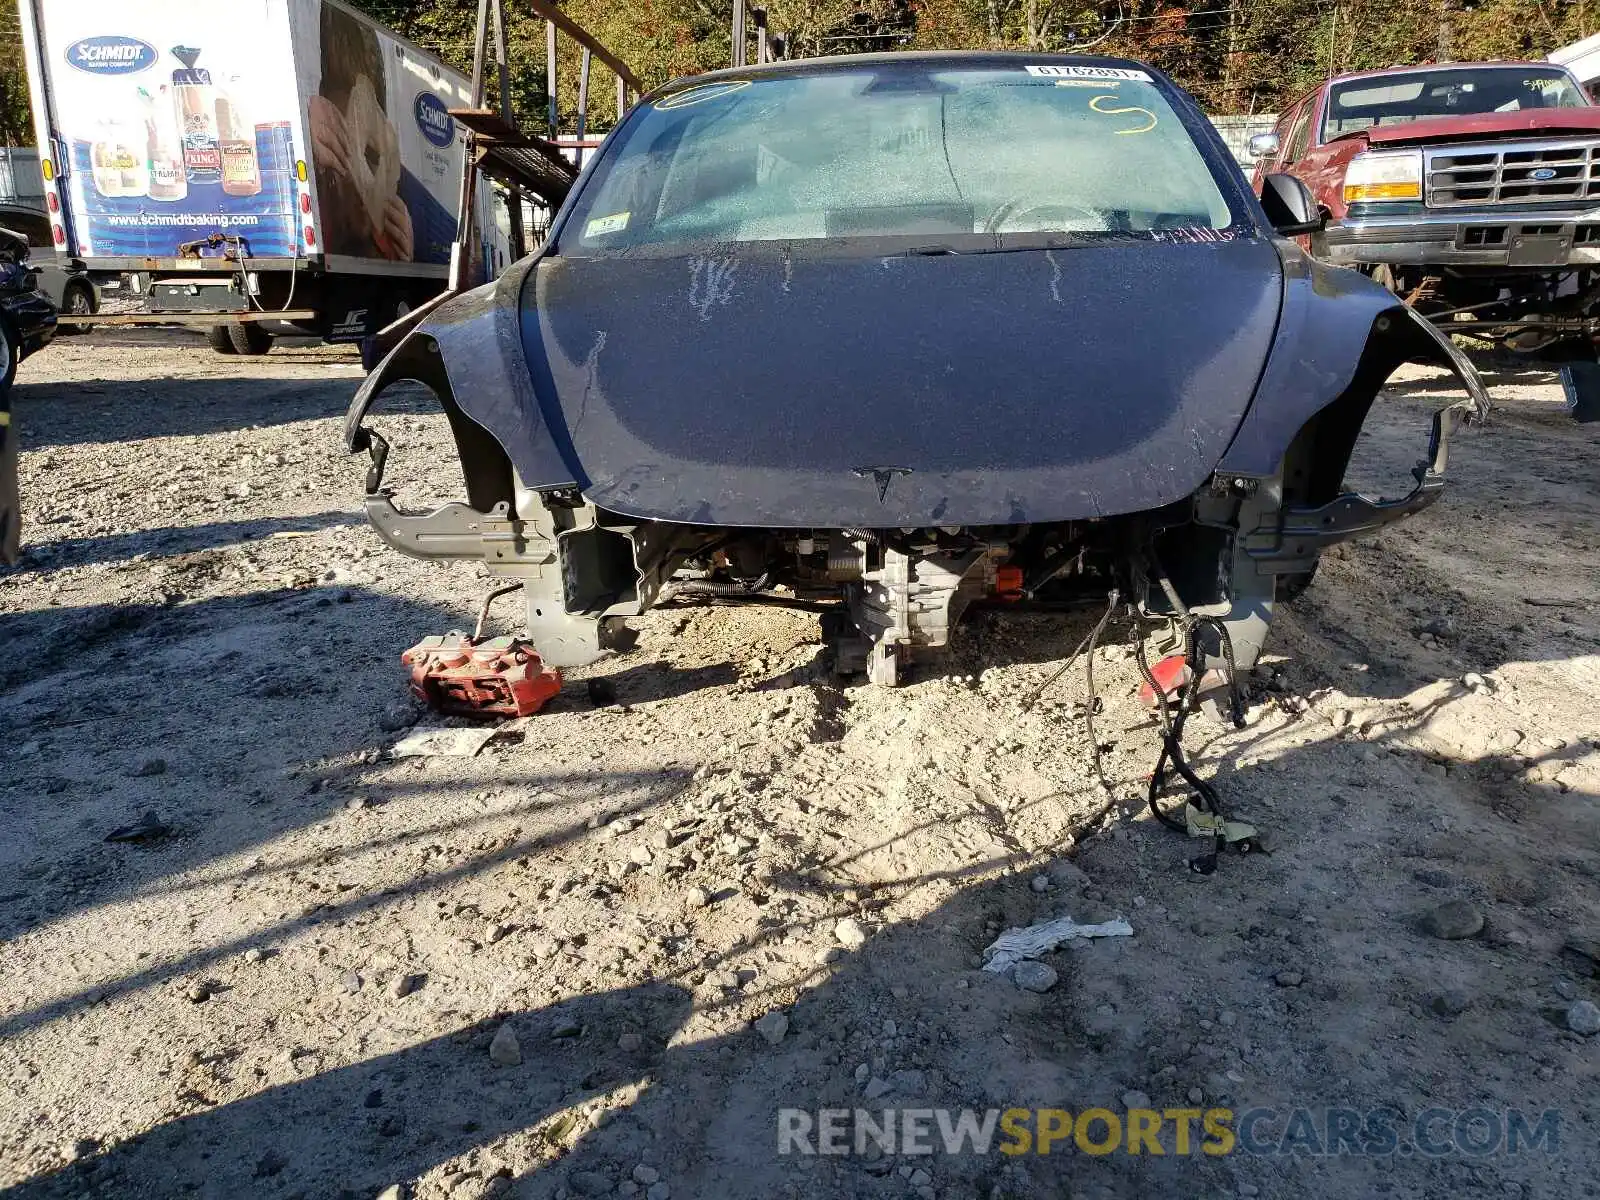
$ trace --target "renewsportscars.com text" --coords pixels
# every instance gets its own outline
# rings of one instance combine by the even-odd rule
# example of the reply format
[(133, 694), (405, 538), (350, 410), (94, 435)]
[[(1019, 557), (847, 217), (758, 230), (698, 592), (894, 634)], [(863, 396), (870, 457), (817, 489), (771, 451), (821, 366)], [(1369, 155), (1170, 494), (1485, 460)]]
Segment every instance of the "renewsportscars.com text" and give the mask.
[(1056, 1153), (1205, 1156), (1247, 1155), (1483, 1157), (1496, 1154), (1555, 1153), (1560, 1149), (1561, 1114), (1554, 1109), (1531, 1114), (1517, 1110), (1428, 1108), (1410, 1116), (1394, 1108), (1255, 1108), (1239, 1111), (1223, 1108), (1112, 1109), (1093, 1107), (1076, 1112), (1056, 1108), (960, 1109), (780, 1109), (778, 1114), (777, 1147), (779, 1155), (1020, 1155)]

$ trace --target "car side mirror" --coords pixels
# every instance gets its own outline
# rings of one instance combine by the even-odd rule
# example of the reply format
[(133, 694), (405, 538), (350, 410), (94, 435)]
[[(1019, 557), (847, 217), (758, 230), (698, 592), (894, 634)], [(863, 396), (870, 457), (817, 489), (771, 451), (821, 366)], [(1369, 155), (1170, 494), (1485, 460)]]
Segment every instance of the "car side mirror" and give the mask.
[(29, 255), (29, 248), (25, 239), (8, 229), (0, 226), (0, 261), (21, 266), (27, 262)]
[(1265, 175), (1260, 200), (1269, 221), (1277, 233), (1286, 237), (1319, 232), (1326, 226), (1326, 218), (1309, 188), (1295, 176), (1280, 172)]
[(1249, 138), (1247, 146), (1250, 157), (1258, 160), (1276, 157), (1279, 152), (1281, 144), (1277, 131), (1268, 131), (1253, 135)]

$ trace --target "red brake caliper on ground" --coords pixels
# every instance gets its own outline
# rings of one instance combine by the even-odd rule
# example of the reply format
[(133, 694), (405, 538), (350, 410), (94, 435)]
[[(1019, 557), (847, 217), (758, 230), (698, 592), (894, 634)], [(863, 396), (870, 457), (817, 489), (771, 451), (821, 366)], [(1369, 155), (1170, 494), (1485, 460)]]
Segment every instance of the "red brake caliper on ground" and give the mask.
[(535, 714), (562, 688), (560, 672), (546, 668), (531, 644), (521, 639), (507, 636), (477, 642), (461, 633), (428, 637), (402, 655), (402, 662), (411, 668), (410, 691), (437, 711), (455, 715), (520, 717)]

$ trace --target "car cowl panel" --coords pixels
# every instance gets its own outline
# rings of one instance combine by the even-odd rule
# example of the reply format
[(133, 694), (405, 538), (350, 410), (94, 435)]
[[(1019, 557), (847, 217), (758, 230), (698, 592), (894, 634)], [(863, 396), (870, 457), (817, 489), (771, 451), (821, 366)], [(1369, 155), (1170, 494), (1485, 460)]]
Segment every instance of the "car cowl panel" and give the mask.
[(523, 444), (533, 430), (549, 437), (586, 498), (602, 508), (634, 517), (711, 525), (785, 527), (917, 527), (1075, 520), (1150, 509), (1181, 499), (1203, 485), (1240, 425), (1272, 344), (1282, 291), (1279, 259), (1268, 242), (1247, 238), (1203, 243), (1125, 241), (1097, 246), (977, 254), (832, 257), (778, 252), (540, 259), (520, 292), (522, 347), (533, 387), (519, 396), (539, 413), (510, 413), (496, 391), (457, 386), (461, 408), (498, 437), (530, 487), (549, 486), (550, 445)]

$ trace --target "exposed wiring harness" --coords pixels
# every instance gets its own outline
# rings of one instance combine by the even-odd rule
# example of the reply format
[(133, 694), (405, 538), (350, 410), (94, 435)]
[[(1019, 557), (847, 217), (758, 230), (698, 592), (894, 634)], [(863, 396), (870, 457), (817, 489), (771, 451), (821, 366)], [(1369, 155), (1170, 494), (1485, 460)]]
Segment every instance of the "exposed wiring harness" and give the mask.
[[(1227, 819), (1218, 789), (1194, 771), (1183, 752), (1182, 737), (1190, 713), (1194, 710), (1208, 671), (1208, 642), (1212, 640), (1223, 662), (1231, 723), (1237, 728), (1244, 726), (1234, 648), (1226, 625), (1215, 617), (1196, 617), (1184, 604), (1152, 553), (1147, 558), (1148, 571), (1167, 597), (1182, 635), (1187, 678), (1175, 702), (1157, 679), (1148, 661), (1138, 610), (1129, 603), (1134, 655), (1139, 670), (1154, 696), (1160, 726), (1161, 750), (1150, 778), (1146, 800), (1153, 816), (1167, 827), (1190, 836), (1207, 836), (1211, 848), (1190, 860), (1191, 870), (1208, 875), (1215, 872), (1220, 851), (1233, 839), (1246, 851), (1252, 848), (1254, 830)], [(1114, 588), (1097, 623), (1054, 672), (1025, 699), (1023, 708), (1031, 708), (1041, 695), (1085, 654), (1086, 699), (1083, 717), (1095, 776), (1108, 795), (1114, 790), (1104, 771), (1095, 723), (1098, 695), (1094, 673), (1094, 655), (1120, 599), (1120, 591)], [(1173, 775), (1180, 777), (1193, 793), (1181, 818), (1164, 811), (1158, 801)], [(1091, 824), (1096, 825), (1115, 804), (1114, 800), (1098, 812)]]
[(1165, 689), (1159, 683), (1149, 665), (1142, 638), (1135, 637), (1135, 656), (1139, 670), (1154, 694), (1161, 728), (1162, 748), (1150, 778), (1146, 801), (1153, 816), (1166, 826), (1187, 835), (1194, 833), (1189, 820), (1181, 820), (1163, 811), (1157, 800), (1169, 782), (1169, 768), (1193, 789), (1193, 807), (1211, 817), (1212, 850), (1191, 860), (1190, 866), (1199, 873), (1210, 874), (1216, 869), (1217, 855), (1227, 845), (1226, 818), (1219, 793), (1213, 784), (1197, 775), (1187, 761), (1182, 748), (1183, 731), (1206, 675), (1206, 657), (1201, 631), (1212, 630), (1217, 636), (1225, 664), (1230, 696), (1230, 716), (1236, 728), (1243, 725), (1231, 639), (1225, 626), (1215, 618), (1204, 617), (1185, 622), (1185, 659), (1189, 677), (1177, 701), (1175, 714), (1171, 711)]

